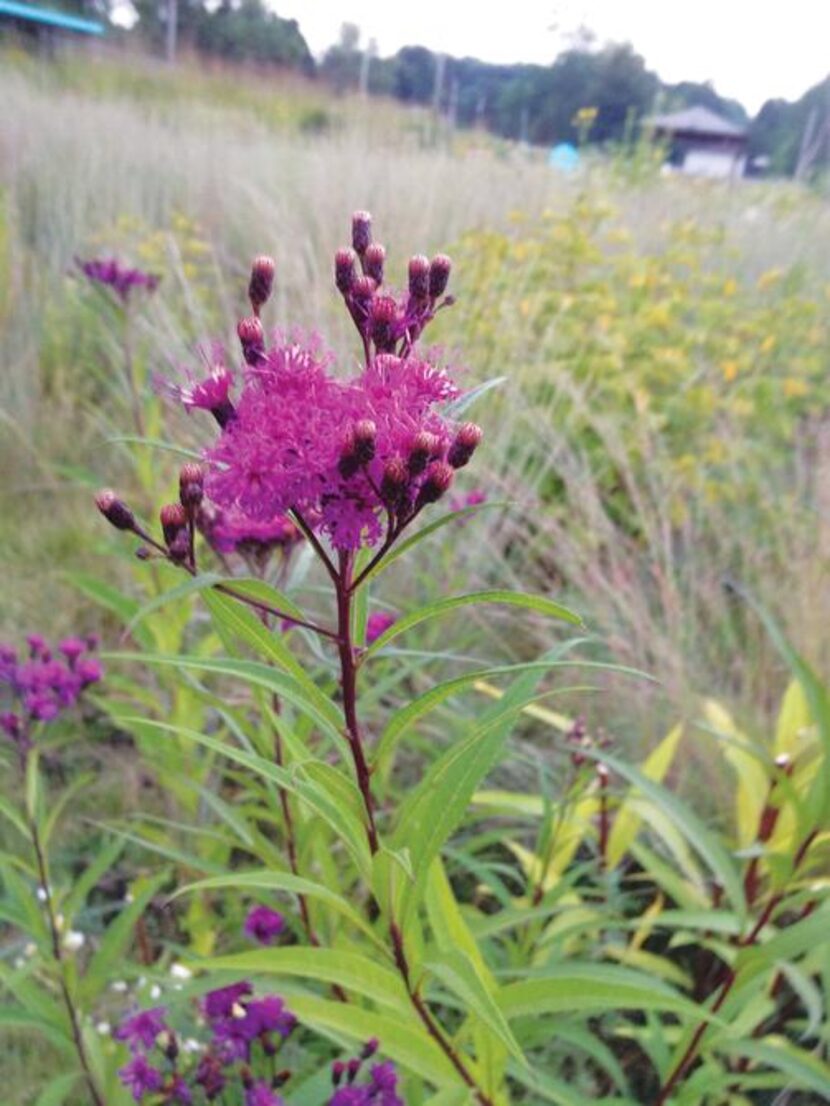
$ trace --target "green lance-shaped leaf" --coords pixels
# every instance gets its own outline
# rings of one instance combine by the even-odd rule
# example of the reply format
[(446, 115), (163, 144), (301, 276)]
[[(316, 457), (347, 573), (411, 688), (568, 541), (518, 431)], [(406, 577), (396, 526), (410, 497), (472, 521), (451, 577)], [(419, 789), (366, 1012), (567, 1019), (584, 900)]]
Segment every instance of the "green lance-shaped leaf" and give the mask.
[(212, 750), (296, 795), (312, 810), (328, 823), (350, 852), (359, 870), (368, 877), (372, 867), (365, 830), (349, 809), (333, 802), (328, 792), (309, 779), (304, 779), (297, 770), (287, 770), (256, 754), (246, 752), (234, 746), (187, 728), (151, 720), (134, 718), (125, 720), (131, 725), (142, 728), (148, 733), (176, 733)]
[(816, 1054), (808, 1052), (780, 1036), (769, 1036), (761, 1040), (749, 1040), (731, 1041), (725, 1038), (718, 1043), (717, 1048), (728, 1055), (743, 1057), (779, 1071), (787, 1077), (787, 1082), (794, 1082), (797, 1086), (814, 1092), (826, 1101), (830, 1088), (830, 1066)]
[(254, 661), (232, 659), (158, 654), (106, 653), (106, 658), (183, 669), (188, 669), (228, 676), (272, 691), (311, 717), (336, 742), (343, 743), (342, 735), (343, 719), (337, 707), (322, 694), (312, 697), (305, 686), (292, 675), (276, 670), (270, 665)]
[(491, 604), (507, 605), (528, 610), (578, 626), (583, 625), (580, 617), (568, 609), (546, 598), (525, 593), (494, 589), (441, 599), (421, 607), (400, 618), (373, 642), (365, 653), (367, 657), (376, 653), (401, 634), (419, 624), (464, 607)]
[(544, 977), (526, 979), (503, 986), (498, 994), (498, 1003), (504, 1015), (510, 1020), (523, 1017), (537, 1017), (544, 1014), (619, 1010), (659, 1010), (673, 1013), (694, 1021), (706, 1016), (706, 1012), (665, 983), (639, 971), (612, 965), (569, 963), (560, 967), (547, 970)]
[(602, 761), (637, 788), (645, 797), (657, 806), (683, 835), (691, 846), (706, 863), (723, 888), (732, 905), (739, 914), (745, 915), (746, 905), (742, 884), (736, 864), (723, 844), (685, 804), (673, 794), (640, 771), (608, 753), (588, 750), (586, 755)]
[(341, 948), (327, 948), (281, 947), (254, 950), (228, 956), (210, 958), (192, 965), (212, 971), (224, 971), (245, 974), (253, 973), (286, 977), (293, 976), (342, 987), (349, 992), (363, 996), (404, 1016), (411, 1014), (411, 1003), (400, 977), (394, 969), (364, 955)]
[(177, 891), (173, 898), (202, 890), (221, 889), (282, 891), (317, 899), (334, 909), (361, 931), (375, 944), (385, 951), (386, 947), (363, 916), (346, 899), (322, 884), (286, 872), (264, 869), (225, 876), (212, 877), (191, 883)]
[(409, 848), (415, 880), (403, 895), (402, 909), (417, 906), (430, 864), (460, 821), (476, 789), (498, 759), (517, 716), (528, 699), (532, 698), (539, 672), (524, 672), (487, 713), (481, 722), (471, 726), (467, 735), (453, 745), (431, 766), (418, 786), (403, 803), (391, 844), (392, 848)]

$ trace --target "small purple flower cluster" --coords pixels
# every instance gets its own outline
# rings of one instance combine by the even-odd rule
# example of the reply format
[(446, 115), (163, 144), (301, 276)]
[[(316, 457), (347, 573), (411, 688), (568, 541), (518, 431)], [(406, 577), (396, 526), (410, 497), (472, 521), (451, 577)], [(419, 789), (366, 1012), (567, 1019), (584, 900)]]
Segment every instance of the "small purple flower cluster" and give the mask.
[(52, 721), (61, 713), (75, 705), (84, 690), (101, 679), (103, 672), (99, 659), (90, 655), (97, 645), (97, 638), (69, 637), (61, 641), (54, 652), (40, 635), (34, 634), (27, 637), (28, 650), (24, 658), (10, 645), (0, 643), (0, 694), (11, 699), (11, 708), (0, 713), (0, 729), (23, 750), (30, 745), (29, 731), (34, 723)]
[(201, 1011), (213, 1035), (194, 1067), (184, 1068), (178, 1038), (166, 1021), (167, 1012), (164, 1006), (141, 1012), (126, 1019), (114, 1033), (115, 1038), (129, 1046), (131, 1060), (119, 1070), (119, 1078), (138, 1104), (150, 1095), (155, 1106), (190, 1106), (197, 1092), (210, 1103), (235, 1084), (244, 1092), (245, 1106), (283, 1106), (283, 1100), (275, 1091), (288, 1079), (288, 1072), (274, 1074), (268, 1081), (256, 1077), (253, 1069), (262, 1058), (273, 1072), (273, 1061), (282, 1043), (294, 1031), (296, 1020), (279, 996), (271, 995), (254, 999), (252, 985), (245, 980), (207, 993), (201, 1001)]
[(244, 932), (249, 938), (262, 945), (270, 945), (274, 944), (285, 928), (285, 920), (282, 914), (264, 905), (258, 905), (251, 908), (246, 917), (244, 925)]
[(149, 292), (153, 292), (157, 287), (161, 277), (138, 269), (126, 267), (114, 258), (97, 258), (84, 261), (76, 258), (76, 264), (90, 281), (101, 284), (112, 289), (125, 305), (128, 301), (131, 294), (135, 288), (145, 288)]
[(388, 1061), (372, 1065), (363, 1083), (357, 1084), (363, 1064), (374, 1055), (378, 1047), (378, 1040), (372, 1039), (365, 1045), (360, 1056), (348, 1061), (336, 1061), (332, 1066), (332, 1079), (336, 1089), (327, 1106), (406, 1106), (397, 1093), (398, 1078), (394, 1065)]
[[(187, 1067), (176, 1034), (168, 1025), (166, 1007), (156, 1007), (128, 1017), (114, 1033), (115, 1039), (127, 1045), (132, 1058), (119, 1071), (119, 1078), (138, 1104), (149, 1098), (154, 1106), (191, 1106), (194, 1100), (212, 1102), (240, 1090), (245, 1106), (285, 1106), (277, 1091), (291, 1078), (289, 1070), (277, 1071), (275, 1057), (283, 1041), (292, 1033), (298, 1023), (279, 996), (253, 997), (253, 986), (246, 980), (206, 993), (199, 1008), (213, 1035), (196, 1063)], [(405, 1106), (397, 1093), (397, 1073), (390, 1062), (374, 1064), (359, 1085), (362, 1065), (378, 1051), (378, 1041), (373, 1039), (363, 1049), (359, 1057), (346, 1062), (338, 1061), (332, 1065), (333, 1094), (327, 1106)], [(266, 1080), (254, 1070), (265, 1065), (270, 1074)]]

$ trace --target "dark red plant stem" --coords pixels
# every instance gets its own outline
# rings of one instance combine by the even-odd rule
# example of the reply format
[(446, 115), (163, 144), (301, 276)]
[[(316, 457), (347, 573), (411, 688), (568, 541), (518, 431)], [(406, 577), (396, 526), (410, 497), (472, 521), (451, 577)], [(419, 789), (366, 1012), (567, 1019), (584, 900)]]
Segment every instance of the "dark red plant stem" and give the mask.
[(393, 921), (390, 926), (390, 933), (396, 965), (403, 980), (413, 1006), (429, 1035), (436, 1041), (467, 1087), (471, 1089), (479, 1106), (493, 1106), (493, 1101), (477, 1084), (453, 1045), (447, 1038), (443, 1030), (430, 1011), (417, 989), (412, 984), (401, 931)]
[[(354, 560), (351, 551), (339, 551), (339, 568), (335, 577), (338, 617), (338, 643), (344, 713), (349, 744), (354, 763), (358, 786), (362, 796), (367, 816), (367, 833), (371, 854), (375, 855), (380, 850), (374, 815), (374, 805), (370, 783), (370, 772), (365, 756), (357, 714), (357, 656), (352, 639), (352, 597), (356, 584), (352, 579)], [(471, 1089), (479, 1106), (494, 1106), (493, 1100), (480, 1089), (461, 1058), (417, 991), (412, 985), (401, 932), (393, 921), (390, 928), (394, 960), (415, 1010), (428, 1033), (441, 1049), (466, 1085)]]
[(352, 601), (351, 581), (353, 566), (353, 554), (342, 550), (339, 555), (340, 561), (336, 582), (338, 621), (338, 646), (341, 671), (341, 684), (347, 736), (355, 768), (358, 787), (362, 796), (367, 817), (367, 833), (370, 849), (373, 855), (378, 851), (379, 846), (374, 814), (374, 801), (371, 793), (370, 772), (364, 751), (357, 715), (357, 656), (352, 640), (351, 616), (352, 612)]
[[(708, 1021), (704, 1020), (698, 1025), (683, 1055), (662, 1087), (654, 1106), (664, 1106), (672, 1092), (696, 1057), (699, 1045), (708, 1025)], [(784, 898), (784, 893), (780, 892), (771, 898), (747, 936), (738, 941), (739, 948), (752, 946)], [(711, 1013), (715, 1014), (721, 1009), (737, 978), (737, 974), (730, 966), (721, 984), (721, 989), (711, 1008)], [(794, 856), (793, 863), (793, 873), (800, 866), (819, 831), (813, 830), (804, 840)]]
[(69, 1018), (74, 1045), (91, 1098), (95, 1106), (106, 1106), (106, 1102), (93, 1076), (83, 1037), (78, 1015), (67, 981), (60, 939), (60, 934), (49, 884), (47, 865), (36, 822), (33, 818), (27, 816), (27, 823), (36, 859), (39, 881), (44, 893), (44, 904), (51, 938), (52, 954), (58, 968), (60, 987), (64, 1004)]

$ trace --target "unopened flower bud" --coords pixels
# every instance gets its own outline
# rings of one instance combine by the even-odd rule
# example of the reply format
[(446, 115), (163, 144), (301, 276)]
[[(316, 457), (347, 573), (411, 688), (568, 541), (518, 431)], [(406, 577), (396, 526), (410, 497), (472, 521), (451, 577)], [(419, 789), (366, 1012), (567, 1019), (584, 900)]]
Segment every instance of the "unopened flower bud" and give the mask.
[(242, 348), (243, 355), (247, 364), (254, 365), (258, 364), (264, 353), (265, 344), (263, 327), (259, 319), (255, 316), (250, 316), (238, 321), (237, 332)]
[(375, 423), (369, 419), (358, 420), (353, 429), (354, 451), (360, 464), (369, 463), (375, 456), (377, 431)]
[(352, 217), (352, 244), (355, 251), (361, 258), (366, 251), (372, 240), (371, 224), (372, 220), (370, 213), (363, 211), (356, 211)]
[(336, 286), (341, 293), (345, 295), (351, 291), (356, 279), (356, 257), (354, 251), (350, 249), (339, 249), (335, 256), (335, 280)]
[(181, 530), (169, 544), (168, 549), (168, 553), (171, 560), (178, 564), (184, 563), (188, 559), (190, 552), (190, 541), (189, 536), (186, 530)]
[(429, 294), (432, 299), (436, 299), (443, 295), (447, 287), (452, 266), (451, 259), (443, 254), (438, 254), (432, 259), (429, 269)]
[(430, 261), (423, 255), (415, 255), (410, 259), (408, 267), (409, 292), (413, 299), (420, 300), (428, 298), (430, 285)]
[(452, 484), (454, 473), (453, 469), (448, 463), (441, 461), (435, 461), (428, 468), (418, 496), (418, 506), (435, 502), (440, 499)]
[(456, 469), (463, 467), (468, 463), (483, 437), (481, 428), (475, 424), (470, 422), (463, 425), (459, 430), (448, 452), (448, 461), (451, 466)]
[(426, 469), (428, 463), (435, 455), (439, 447), (439, 441), (436, 435), (426, 431), (421, 431), (413, 438), (407, 462), (408, 471), (412, 475), (418, 475)]
[(359, 276), (355, 280), (351, 290), (352, 300), (354, 304), (364, 316), (368, 316), (371, 308), (376, 289), (376, 285), (372, 278), (367, 276)]
[(381, 497), (386, 505), (391, 508), (397, 507), (404, 498), (409, 480), (409, 473), (407, 466), (401, 458), (395, 456), (386, 463), (380, 485), (380, 491)]
[(379, 352), (393, 352), (396, 339), (397, 304), (394, 298), (390, 296), (376, 296), (371, 303), (369, 323), (371, 339)]
[(366, 1060), (372, 1057), (377, 1051), (379, 1047), (379, 1040), (373, 1037), (366, 1042), (361, 1053), (361, 1059)]
[(340, 1060), (332, 1062), (332, 1082), (334, 1086), (339, 1086), (342, 1080), (346, 1070), (346, 1066), (344, 1062)]
[(361, 1064), (360, 1060), (353, 1058), (348, 1061), (346, 1066), (347, 1072), (347, 1080), (349, 1084), (353, 1083), (359, 1072)]
[(365, 253), (364, 262), (365, 273), (373, 279), (379, 285), (383, 284), (384, 274), (384, 268), (386, 253), (385, 248), (379, 243), (371, 243), (367, 248)]
[(135, 530), (136, 525), (134, 515), (124, 502), (120, 499), (112, 489), (106, 488), (98, 492), (95, 498), (96, 505), (104, 517), (117, 529), (131, 531)]
[(204, 492), (204, 473), (200, 465), (193, 463), (186, 463), (180, 471), (179, 479), (180, 501), (186, 509), (195, 509), (201, 504)]
[(254, 313), (258, 314), (260, 309), (268, 300), (272, 292), (276, 265), (274, 259), (264, 254), (255, 259), (252, 265), (248, 291), (249, 297)]
[(181, 503), (173, 503), (163, 506), (160, 512), (160, 520), (166, 544), (170, 546), (186, 527), (188, 522), (187, 513)]

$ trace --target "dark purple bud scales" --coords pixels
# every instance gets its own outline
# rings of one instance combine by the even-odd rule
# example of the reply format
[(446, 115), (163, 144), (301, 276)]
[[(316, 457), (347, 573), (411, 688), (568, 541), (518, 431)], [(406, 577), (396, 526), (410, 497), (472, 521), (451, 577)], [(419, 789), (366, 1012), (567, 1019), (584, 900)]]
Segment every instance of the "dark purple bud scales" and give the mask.
[(429, 294), (431, 298), (436, 299), (443, 295), (447, 287), (452, 265), (451, 259), (447, 255), (439, 254), (431, 260), (429, 271)]
[(108, 488), (100, 490), (95, 498), (96, 505), (104, 517), (117, 529), (121, 530), (134, 531), (136, 526), (134, 515), (123, 501), (118, 498), (113, 490)]
[(364, 258), (364, 267), (366, 275), (370, 277), (379, 285), (383, 284), (385, 259), (386, 253), (384, 247), (379, 243), (371, 243), (366, 250)]
[(345, 295), (351, 291), (357, 277), (356, 266), (356, 255), (352, 249), (340, 249), (335, 256), (335, 284), (339, 291)]
[(355, 251), (361, 258), (366, 251), (372, 240), (371, 224), (372, 220), (371, 214), (365, 211), (356, 211), (352, 217), (352, 244)]
[(430, 283), (430, 261), (423, 255), (415, 255), (410, 259), (408, 268), (409, 292), (414, 299), (421, 300), (428, 298)]
[(482, 438), (482, 431), (480, 427), (471, 422), (463, 425), (459, 430), (450, 448), (447, 459), (450, 465), (456, 469), (463, 467), (468, 463), (479, 444)]
[(241, 319), (237, 326), (237, 332), (242, 348), (243, 355), (247, 363), (251, 365), (258, 364), (264, 353), (265, 344), (262, 324), (256, 316)]
[(252, 266), (248, 292), (253, 311), (257, 314), (261, 308), (267, 301), (272, 293), (276, 266), (274, 259), (265, 255), (261, 255), (254, 260)]
[(418, 506), (435, 502), (442, 497), (451, 485), (453, 480), (454, 474), (453, 468), (447, 463), (442, 461), (435, 461), (428, 468), (418, 496)]

